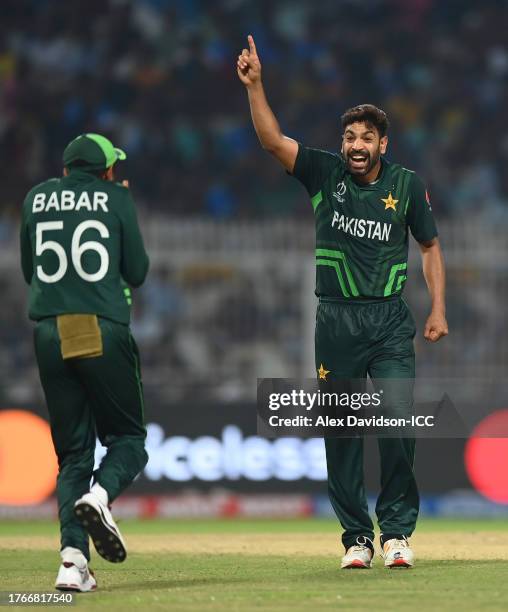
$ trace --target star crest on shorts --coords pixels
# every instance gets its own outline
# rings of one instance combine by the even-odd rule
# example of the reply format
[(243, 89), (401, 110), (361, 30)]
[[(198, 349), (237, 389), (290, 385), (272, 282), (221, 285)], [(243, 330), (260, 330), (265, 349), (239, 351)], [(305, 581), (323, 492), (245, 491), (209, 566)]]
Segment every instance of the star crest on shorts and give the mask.
[(330, 371), (326, 370), (321, 362), (320, 367), (317, 371), (319, 376), (319, 379), (325, 380), (326, 382), (327, 378), (326, 377), (329, 372), (330, 374)]
[(385, 205), (385, 210), (390, 209), (396, 210), (396, 206), (395, 205), (400, 201), (398, 200), (393, 198), (391, 191), (390, 190), (388, 197), (385, 199), (381, 198), (381, 200)]

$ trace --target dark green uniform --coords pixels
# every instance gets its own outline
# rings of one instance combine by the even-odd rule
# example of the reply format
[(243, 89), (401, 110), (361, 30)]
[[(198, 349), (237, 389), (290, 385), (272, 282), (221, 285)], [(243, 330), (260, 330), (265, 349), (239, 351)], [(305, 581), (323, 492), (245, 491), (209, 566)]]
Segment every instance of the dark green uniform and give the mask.
[[(95, 475), (95, 479), (108, 493), (109, 501), (113, 500), (127, 487), (146, 464), (143, 396), (137, 347), (129, 331), (131, 296), (129, 285), (138, 286), (144, 281), (148, 268), (148, 260), (139, 229), (133, 200), (128, 189), (118, 184), (98, 178), (92, 173), (73, 168), (67, 177), (49, 180), (33, 188), (26, 197), (23, 207), (20, 237), (23, 275), (30, 286), (29, 317), (37, 322), (34, 333), (36, 355), (49, 412), (52, 435), (59, 463), (57, 490), (61, 528), (61, 545), (79, 548), (89, 560), (88, 536), (73, 514), (74, 502), (89, 490), (93, 469), (96, 434), (107, 449), (107, 453)], [(98, 357), (63, 359), (56, 316), (65, 314), (97, 314), (104, 352)]]
[[(407, 379), (407, 385), (398, 385), (397, 410), (409, 411), (412, 404), (412, 383), (415, 373), (413, 340), (415, 333), (415, 325), (409, 309), (400, 297), (407, 277), (408, 229), (419, 243), (431, 240), (437, 233), (425, 187), (415, 173), (383, 159), (380, 176), (373, 184), (361, 185), (354, 180), (341, 156), (300, 146), (293, 174), (307, 188), (314, 208), (316, 228), (316, 294), (319, 298), (316, 325), (316, 369), (326, 369), (328, 379), (338, 378)], [(354, 544), (358, 535), (373, 539), (373, 525), (368, 513), (363, 481), (363, 438), (326, 438), (329, 492), (332, 505), (344, 529), (343, 542), (346, 548)], [(414, 439), (379, 438), (381, 464), (381, 492), (375, 509), (383, 536), (410, 536), (414, 529), (418, 513), (419, 499), (413, 470)]]

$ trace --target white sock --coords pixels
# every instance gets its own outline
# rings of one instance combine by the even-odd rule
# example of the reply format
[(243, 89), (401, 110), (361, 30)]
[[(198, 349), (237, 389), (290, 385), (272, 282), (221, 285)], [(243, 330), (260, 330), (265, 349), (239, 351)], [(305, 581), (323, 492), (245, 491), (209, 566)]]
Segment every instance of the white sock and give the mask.
[(72, 563), (79, 568), (83, 569), (87, 564), (87, 560), (82, 551), (76, 548), (68, 546), (61, 550), (61, 554), (62, 562)]
[(98, 483), (97, 482), (91, 487), (90, 492), (96, 495), (101, 503), (106, 506), (108, 506), (108, 494), (106, 490)]

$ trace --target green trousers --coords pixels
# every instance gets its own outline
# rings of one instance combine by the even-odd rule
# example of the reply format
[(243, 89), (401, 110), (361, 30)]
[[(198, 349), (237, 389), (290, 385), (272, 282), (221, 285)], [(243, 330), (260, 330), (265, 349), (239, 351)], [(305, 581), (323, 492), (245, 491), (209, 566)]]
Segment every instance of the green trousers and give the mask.
[[(62, 360), (60, 341), (55, 318), (48, 318), (37, 322), (34, 333), (35, 348), (40, 377), (48, 408), (52, 437), (59, 464), (57, 494), (61, 532), (61, 547), (71, 546), (80, 549), (89, 560), (88, 535), (73, 515), (74, 502), (89, 490), (92, 477), (105, 489), (111, 502), (130, 484), (146, 464), (148, 458), (145, 448), (146, 429), (144, 424), (142, 383), (140, 375), (138, 350), (127, 326), (104, 319), (98, 319), (103, 341), (103, 356)], [(108, 450), (98, 469), (93, 475), (96, 435)]]
[[(408, 307), (400, 297), (379, 300), (340, 300), (321, 298), (317, 311), (315, 343), (316, 369), (323, 365), (330, 378), (365, 379), (368, 374), (373, 379), (407, 379), (407, 385), (394, 382), (393, 403), (401, 414), (408, 414), (412, 406), (412, 394), (415, 366), (413, 340), (415, 333), (415, 325)], [(325, 438), (328, 475), (328, 489), (332, 506), (344, 530), (342, 540), (346, 549), (355, 544), (358, 536), (374, 537), (373, 523), (369, 515), (363, 477), (363, 438), (358, 436), (350, 438)], [(410, 536), (414, 530), (419, 510), (419, 496), (413, 468), (415, 445), (414, 438), (377, 438), (380, 456), (381, 489), (376, 506), (376, 513), (381, 531), (385, 536)]]

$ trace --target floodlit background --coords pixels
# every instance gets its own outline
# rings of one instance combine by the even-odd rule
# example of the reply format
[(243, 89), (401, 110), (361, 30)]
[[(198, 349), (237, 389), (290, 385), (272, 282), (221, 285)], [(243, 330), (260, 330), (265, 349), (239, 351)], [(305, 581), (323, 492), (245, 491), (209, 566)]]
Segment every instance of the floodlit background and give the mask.
[[(26, 314), (27, 290), (23, 283), (18, 259), (17, 224), (24, 195), (34, 184), (61, 173), (61, 153), (69, 140), (85, 131), (102, 132), (129, 153), (117, 176), (130, 179), (152, 265), (146, 285), (135, 293), (132, 329), (141, 349), (151, 462), (130, 490), (123, 512), (135, 515), (301, 515), (329, 513), (322, 442), (266, 441), (256, 437), (255, 398), (257, 377), (313, 376), (313, 327), (316, 303), (313, 293), (313, 213), (305, 191), (259, 148), (250, 119), (246, 94), (236, 75), (236, 57), (252, 32), (258, 45), (268, 97), (285, 133), (309, 145), (336, 151), (340, 141), (339, 117), (347, 107), (369, 101), (385, 109), (391, 121), (389, 158), (417, 171), (428, 184), (447, 263), (449, 337), (433, 347), (423, 342), (422, 331), (429, 304), (416, 249), (412, 254), (406, 296), (420, 328), (416, 343), (420, 377), (504, 377), (508, 360), (508, 320), (505, 303), (508, 292), (508, 144), (506, 112), (508, 101), (508, 5), (506, 1), (371, 0), (290, 0), (136, 0), (2, 0), (0, 26), (0, 386), (0, 482), (0, 512), (7, 515), (54, 514), (54, 501), (20, 509), (29, 498), (28, 485), (12, 491), (24, 469), (34, 474), (32, 454), (19, 451), (32, 440), (8, 410), (25, 410), (46, 417)], [(473, 489), (464, 464), (464, 441), (420, 441), (416, 459), (426, 514), (504, 514), (508, 510)], [(490, 499), (507, 502), (506, 459), (501, 448), (484, 471), (475, 472), (475, 485), (488, 477)], [(376, 453), (368, 452), (368, 491), (377, 492)], [(51, 484), (41, 489), (40, 501), (53, 491)]]

